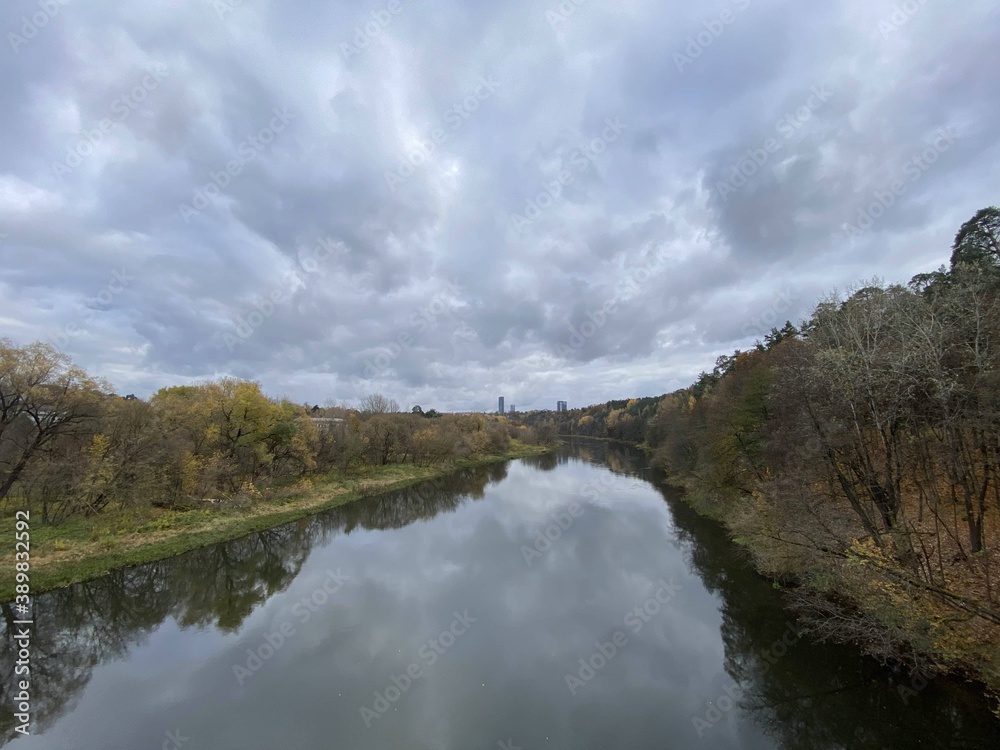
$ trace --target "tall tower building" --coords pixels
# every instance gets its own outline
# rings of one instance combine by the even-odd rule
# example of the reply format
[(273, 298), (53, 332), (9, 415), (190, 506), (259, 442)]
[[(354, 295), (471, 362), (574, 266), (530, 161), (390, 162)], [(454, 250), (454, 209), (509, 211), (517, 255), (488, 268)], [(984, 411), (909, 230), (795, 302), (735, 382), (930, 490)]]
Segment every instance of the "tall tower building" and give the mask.
[(557, 412), (565, 412), (568, 410), (566, 401), (557, 401)]
[(502, 415), (505, 413), (504, 404), (504, 397), (500, 395), (498, 402), (498, 413)]

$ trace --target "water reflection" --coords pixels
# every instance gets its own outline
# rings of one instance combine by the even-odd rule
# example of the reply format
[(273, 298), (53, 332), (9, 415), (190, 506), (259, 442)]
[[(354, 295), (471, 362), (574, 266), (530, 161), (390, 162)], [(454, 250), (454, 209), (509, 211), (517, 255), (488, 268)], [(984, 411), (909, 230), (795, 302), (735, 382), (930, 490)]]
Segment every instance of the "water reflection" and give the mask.
[[(73, 708), (76, 696), (87, 684), (94, 666), (122, 657), (170, 616), (183, 628), (213, 626), (224, 633), (237, 630), (256, 607), (287, 587), (299, 572), (314, 545), (328, 543), (334, 536), (351, 533), (354, 529), (379, 530), (397, 528), (453, 510), (469, 499), (482, 499), (487, 485), (505, 479), (508, 464), (502, 463), (468, 469), (224, 543), (205, 547), (166, 560), (114, 571), (103, 577), (47, 593), (34, 599), (35, 623), (32, 641), (31, 685), (34, 732), (43, 732), (65, 711)], [(3, 625), (0, 631), (0, 745), (17, 737), (12, 707), (17, 681), (14, 615), (9, 602), (0, 603)]]
[[(822, 645), (788, 636), (790, 619), (779, 594), (749, 569), (718, 525), (694, 514), (627, 445), (576, 440), (558, 453), (473, 469), (175, 558), (122, 571), (37, 598), (33, 653), (33, 710), (41, 737), (14, 741), (14, 747), (160, 747), (157, 737), (177, 722), (194, 739), (188, 747), (366, 747), (493, 748), (509, 738), (522, 748), (819, 748), (1000, 747), (999, 729), (974, 691), (941, 679), (915, 694), (900, 695), (900, 679), (847, 646)], [(266, 639), (330, 567), (350, 568), (351, 583), (307, 623), (295, 621), (297, 637), (244, 685), (234, 681), (232, 667)], [(421, 647), (466, 607), (478, 620), (445, 657), (369, 729), (359, 720), (359, 708), (420, 659)], [(572, 694), (563, 679), (617, 628), (627, 630), (630, 643), (583, 688)], [(634, 634), (622, 624), (633, 606), (642, 605), (659, 577), (680, 582), (679, 597)], [(11, 705), (14, 651), (10, 608), (1, 606), (6, 623), (0, 633), (4, 743), (14, 738)], [(527, 564), (519, 549), (560, 517), (570, 519), (540, 557)], [(580, 495), (587, 483), (602, 489), (592, 503)], [(560, 516), (574, 502), (585, 502), (578, 516)]]
[(780, 746), (789, 750), (821, 750), (839, 748), (874, 749), (927, 746), (955, 748), (983, 748), (999, 746), (1000, 729), (974, 691), (945, 679), (932, 680), (927, 685), (881, 666), (849, 646), (811, 643), (807, 637), (797, 642), (787, 656), (775, 659), (774, 648), (783, 638), (790, 618), (768, 583), (752, 572), (734, 553), (720, 526), (701, 517), (665, 492), (671, 505), (678, 539), (688, 549), (691, 563), (706, 587), (720, 595), (723, 622), (721, 632), (726, 651), (724, 667), (728, 678), (742, 687), (741, 704)]

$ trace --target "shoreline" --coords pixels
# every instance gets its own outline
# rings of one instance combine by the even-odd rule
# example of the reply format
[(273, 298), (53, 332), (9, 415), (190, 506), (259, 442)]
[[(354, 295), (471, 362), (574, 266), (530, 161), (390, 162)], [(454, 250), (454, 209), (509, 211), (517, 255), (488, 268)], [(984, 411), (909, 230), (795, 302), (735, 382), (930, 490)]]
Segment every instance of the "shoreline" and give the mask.
[[(247, 511), (223, 509), (163, 510), (141, 519), (118, 514), (71, 520), (63, 524), (31, 526), (30, 596), (99, 577), (113, 570), (162, 560), (202, 547), (231, 540), (364, 499), (444, 476), (459, 470), (553, 452), (557, 446), (518, 445), (506, 453), (425, 466), (395, 464), (371, 468), (353, 475), (327, 474), (310, 477), (310, 485), (293, 494), (259, 500)], [(14, 571), (12, 566), (0, 575), (0, 602), (13, 600), (15, 593)], [(3, 532), (13, 539), (14, 518), (13, 514), (0, 521)], [(127, 526), (116, 531), (102, 524), (116, 521)]]
[[(797, 581), (781, 581), (759, 568), (753, 556), (755, 548), (751, 540), (738, 540), (729, 519), (725, 513), (710, 510), (697, 500), (697, 490), (689, 476), (672, 475), (659, 466), (662, 477), (660, 481), (669, 486), (681, 491), (680, 501), (700, 516), (722, 524), (731, 543), (749, 554), (751, 567), (759, 575), (782, 589), (790, 590), (801, 586), (823, 596), (824, 592), (816, 590)], [(950, 654), (923, 650), (910, 641), (909, 646), (928, 658), (945, 674), (954, 679), (981, 686), (996, 715), (1000, 718), (1000, 682), (986, 665), (980, 664), (968, 654)], [(561, 437), (627, 444), (651, 457), (651, 452), (646, 445), (621, 440), (574, 435), (559, 435)], [(865, 644), (860, 640), (852, 640), (854, 645), (864, 650)], [(860, 603), (851, 601), (851, 605), (865, 611)], [(900, 660), (899, 665), (906, 666)]]
[[(928, 660), (938, 674), (981, 687), (995, 715), (1000, 719), (1000, 684), (995, 671), (989, 669), (989, 664), (978, 661), (973, 653), (950, 652), (921, 648), (916, 642), (916, 633), (909, 624), (901, 626), (906, 635), (905, 645)], [(755, 561), (756, 545), (750, 539), (739, 539), (726, 514), (711, 511), (698, 502), (688, 477), (672, 477), (666, 473), (665, 483), (681, 491), (681, 501), (699, 515), (722, 524), (732, 544), (745, 551), (755, 572), (782, 590), (790, 591), (801, 588), (825, 599), (830, 599), (830, 592), (815, 588), (799, 580), (781, 580), (761, 569)], [(909, 666), (901, 654), (893, 654), (886, 663), (896, 664), (912, 675), (921, 674)], [(867, 615), (874, 614), (860, 602), (848, 597), (847, 606)], [(853, 638), (846, 641), (865, 651), (867, 645), (863, 639)], [(801, 571), (795, 570), (792, 575), (798, 576)], [(924, 679), (933, 679), (934, 673)]]
[(644, 443), (637, 443), (619, 439), (575, 434), (557, 434), (558, 438), (578, 439), (589, 440), (626, 445), (640, 450), (647, 454), (651, 454), (651, 449)]

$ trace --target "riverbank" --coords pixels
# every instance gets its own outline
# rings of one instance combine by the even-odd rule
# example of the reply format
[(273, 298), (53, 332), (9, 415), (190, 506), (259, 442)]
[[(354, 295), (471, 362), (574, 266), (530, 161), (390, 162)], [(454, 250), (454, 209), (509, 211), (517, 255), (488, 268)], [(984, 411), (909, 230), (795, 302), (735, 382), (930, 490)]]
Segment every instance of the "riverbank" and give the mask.
[(651, 453), (649, 446), (644, 443), (637, 443), (619, 439), (593, 436), (570, 434), (558, 434), (556, 437), (570, 439), (579, 439), (626, 445), (632, 448), (637, 448), (647, 454)]
[[(893, 554), (859, 540), (845, 549), (808, 544), (808, 539), (798, 539), (772, 495), (758, 487), (748, 494), (728, 497), (708, 486), (702, 477), (664, 472), (664, 482), (683, 491), (683, 502), (700, 515), (723, 524), (730, 539), (745, 552), (757, 573), (785, 592), (791, 606), (805, 615), (817, 638), (840, 642), (851, 641), (884, 663), (892, 663), (920, 674), (949, 674), (976, 684), (991, 697), (994, 710), (1000, 717), (1000, 625), (989, 605), (989, 594), (961, 575), (968, 564), (948, 553), (945, 564), (953, 591), (927, 584), (902, 565)], [(904, 506), (912, 531), (919, 532), (919, 507)], [(648, 456), (652, 453), (647, 445), (628, 443)], [(609, 441), (610, 439), (563, 435), (572, 439)], [(912, 497), (904, 496), (904, 502), (912, 504)]]
[[(757, 572), (787, 592), (794, 607), (804, 614), (815, 637), (836, 642), (852, 642), (882, 662), (900, 665), (918, 679), (944, 673), (980, 686), (990, 698), (994, 713), (1000, 718), (1000, 625), (995, 618), (995, 611), (989, 608), (987, 594), (970, 585), (958, 586), (961, 594), (925, 583), (898, 562), (894, 556), (869, 543), (857, 541), (845, 550), (814, 550), (785, 537), (782, 516), (774, 515), (768, 496), (755, 490), (749, 504), (724, 500), (707, 493), (696, 477), (668, 477), (668, 483), (683, 490), (684, 501), (700, 515), (722, 523), (733, 543), (745, 550)], [(950, 573), (957, 582), (962, 562), (953, 559)]]
[[(424, 466), (394, 464), (364, 468), (349, 474), (334, 473), (315, 476), (290, 486), (276, 488), (249, 504), (178, 510), (151, 508), (142, 513), (108, 512), (87, 518), (77, 517), (57, 525), (32, 524), (30, 530), (30, 593), (35, 594), (98, 577), (114, 569), (151, 562), (276, 526), (366, 497), (391, 491), (466, 468), (551, 452), (555, 446), (528, 445), (513, 441), (511, 449), (505, 453)], [(0, 601), (12, 600), (15, 592), (14, 565), (9, 563), (0, 570)], [(0, 520), (0, 536), (11, 541), (15, 538), (15, 518), (12, 514)]]

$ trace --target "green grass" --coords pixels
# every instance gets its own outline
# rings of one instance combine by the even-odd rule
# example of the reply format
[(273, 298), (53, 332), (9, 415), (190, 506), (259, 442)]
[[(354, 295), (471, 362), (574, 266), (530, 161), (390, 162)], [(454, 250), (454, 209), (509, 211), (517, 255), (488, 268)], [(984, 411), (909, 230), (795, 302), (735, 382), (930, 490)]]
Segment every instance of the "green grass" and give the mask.
[[(163, 559), (197, 548), (233, 539), (349, 503), (360, 498), (395, 490), (458, 470), (551, 451), (552, 447), (523, 445), (514, 441), (509, 452), (423, 467), (406, 464), (364, 468), (348, 475), (338, 472), (311, 477), (312, 488), (297, 491), (291, 486), (272, 488), (273, 496), (257, 501), (248, 509), (218, 509), (168, 510), (151, 508), (133, 511), (109, 511), (90, 518), (75, 517), (57, 525), (42, 524), (39, 516), (32, 518), (30, 535), (31, 551), (30, 587), (32, 595), (101, 576), (114, 569)], [(9, 540), (9, 562), (0, 563), (0, 602), (14, 597), (14, 569), (15, 509), (7, 509), (0, 521), (0, 538)]]

